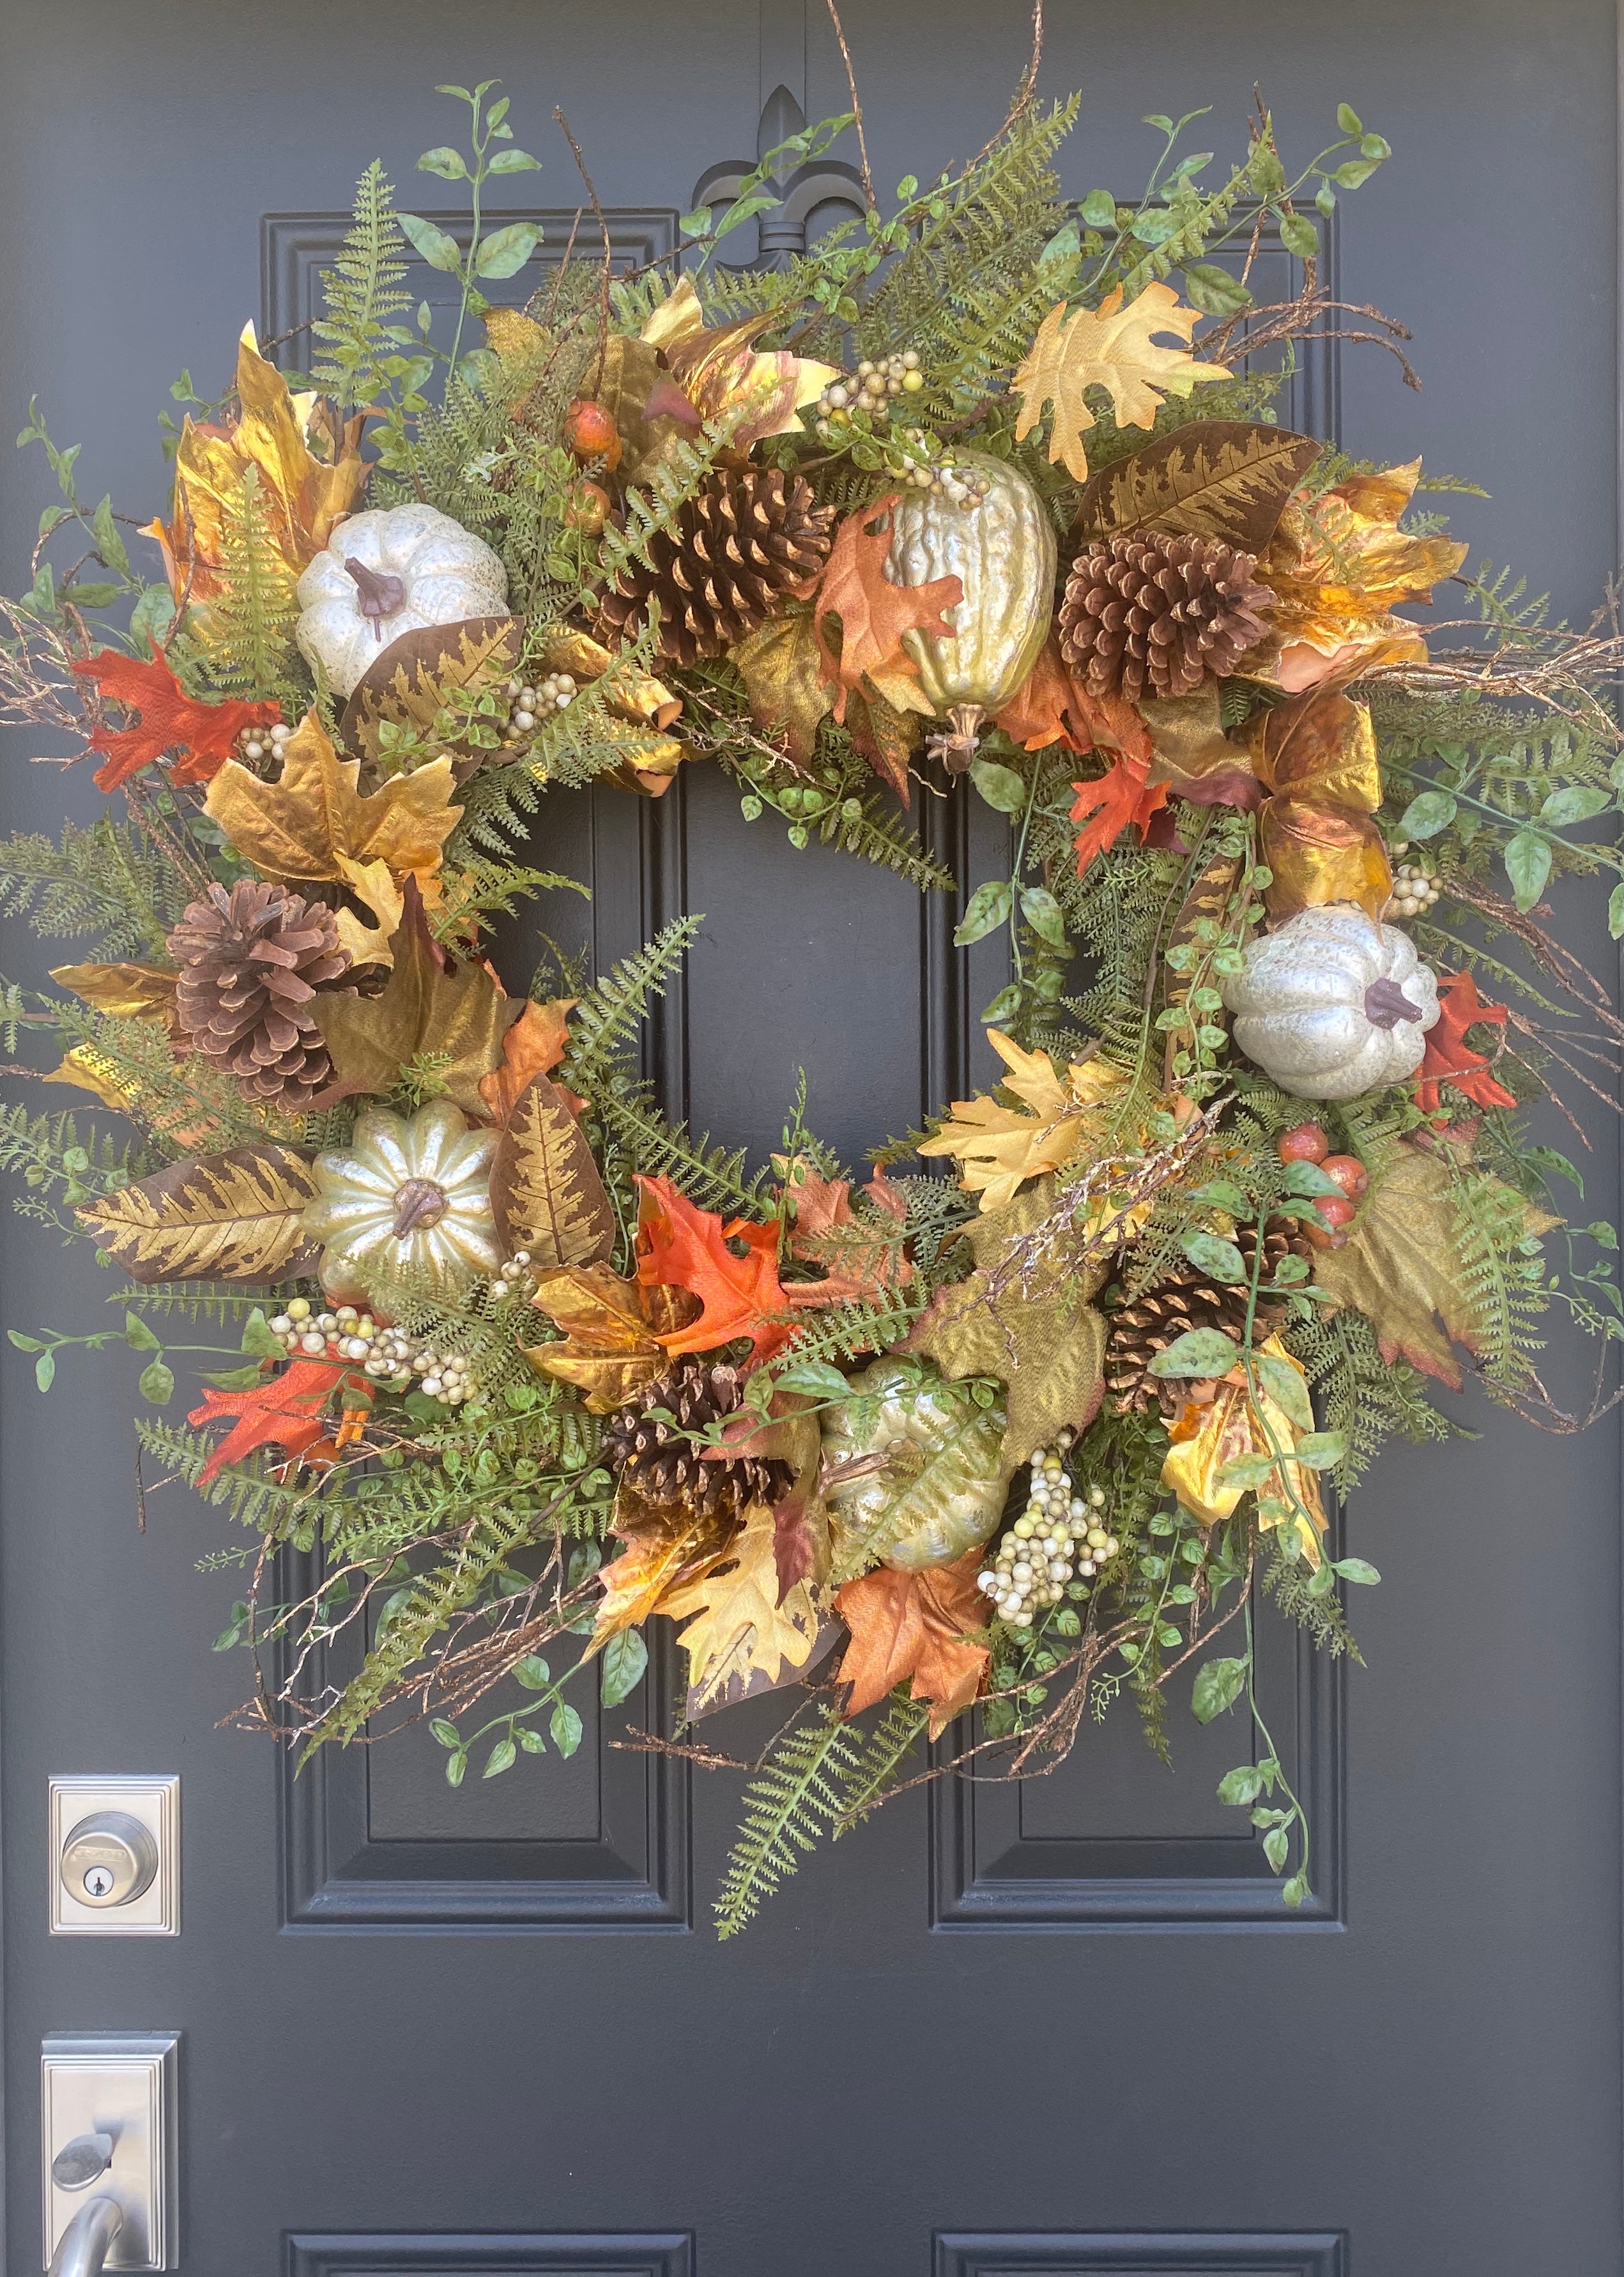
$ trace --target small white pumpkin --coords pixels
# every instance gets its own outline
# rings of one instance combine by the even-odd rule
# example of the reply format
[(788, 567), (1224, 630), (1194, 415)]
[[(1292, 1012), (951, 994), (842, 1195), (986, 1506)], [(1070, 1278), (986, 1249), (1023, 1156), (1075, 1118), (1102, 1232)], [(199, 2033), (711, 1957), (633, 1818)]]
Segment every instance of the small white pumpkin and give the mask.
[(328, 548), (309, 562), (295, 589), (301, 609), (296, 639), (309, 661), (320, 665), (335, 690), (347, 697), (385, 646), (406, 633), (506, 611), (507, 575), (500, 559), (484, 541), (432, 506), (415, 503), (355, 514), (338, 525)]
[(1419, 958), (1407, 933), (1379, 925), (1353, 903), (1338, 903), (1303, 910), (1247, 947), (1244, 971), (1227, 979), (1223, 989), (1239, 1048), (1289, 1095), (1315, 1100), (1344, 1100), (1401, 1082), (1416, 1071), (1425, 1054), (1425, 1033), (1439, 1018), (1436, 976)]
[(348, 1147), (319, 1154), (313, 1164), (318, 1195), (307, 1207), (302, 1222), (306, 1237), (324, 1245), (319, 1270), (324, 1290), (337, 1302), (369, 1298), (369, 1270), (377, 1267), (426, 1273), (448, 1289), (499, 1271), (502, 1260), (490, 1194), (490, 1177), (499, 1134), (491, 1130), (470, 1130), (459, 1108), (444, 1099), (429, 1103), (408, 1118), (380, 1108), (359, 1116)]

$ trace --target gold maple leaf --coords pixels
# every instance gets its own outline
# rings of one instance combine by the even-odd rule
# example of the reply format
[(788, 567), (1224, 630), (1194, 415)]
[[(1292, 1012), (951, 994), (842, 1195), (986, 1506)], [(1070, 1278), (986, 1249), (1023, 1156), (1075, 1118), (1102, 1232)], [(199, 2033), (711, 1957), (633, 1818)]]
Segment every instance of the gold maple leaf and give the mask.
[[(463, 810), (449, 803), (454, 772), (448, 757), (389, 780), (370, 796), (358, 792), (360, 761), (342, 761), (313, 711), (285, 744), (279, 779), (268, 783), (235, 761), (227, 761), (210, 784), (205, 806), (239, 854), (270, 877), (352, 883), (366, 892), (355, 867), (384, 862), (396, 879), (416, 874), (421, 886), (438, 871), (444, 844)], [(374, 904), (376, 913), (386, 920), (390, 912)]]
[(776, 1527), (773, 1510), (763, 1504), (751, 1504), (727, 1558), (695, 1580), (663, 1591), (658, 1610), (675, 1619), (690, 1618), (680, 1639), (688, 1656), (690, 1679), (687, 1710), (690, 1717), (739, 1696), (745, 1689), (765, 1689), (777, 1683), (785, 1667), (802, 1668), (810, 1657), (822, 1623), (820, 1595), (806, 1580), (797, 1580), (779, 1603), (780, 1578), (775, 1548)]
[(1172, 1444), (1163, 1464), (1161, 1479), (1201, 1525), (1218, 1524), (1231, 1514), (1247, 1489), (1227, 1481), (1221, 1476), (1228, 1464), (1255, 1456), (1285, 1457), (1285, 1462), (1256, 1488), (1257, 1522), (1264, 1532), (1285, 1524), (1295, 1534), (1299, 1549), (1313, 1569), (1322, 1563), (1320, 1539), (1326, 1524), (1316, 1474), (1291, 1457), (1312, 1422), (1305, 1369), (1273, 1335), (1257, 1348), (1260, 1357), (1297, 1380), (1300, 1389), (1291, 1405), (1308, 1421), (1301, 1424), (1269, 1386), (1269, 1370), (1258, 1366), (1251, 1390), (1241, 1367), (1219, 1381), (1210, 1402), (1187, 1404), (1169, 1433)]
[(1024, 1103), (1020, 1108), (1006, 1107), (987, 1093), (953, 1104), (951, 1117), (942, 1131), (918, 1148), (922, 1156), (952, 1156), (959, 1161), (964, 1190), (980, 1194), (983, 1212), (1003, 1208), (1026, 1180), (1059, 1168), (1075, 1154), (1094, 1125), (1089, 1112), (1122, 1084), (1120, 1073), (1098, 1058), (1071, 1064), (1063, 1081), (1047, 1051), (1025, 1051), (1003, 1032), (988, 1029), (987, 1040), (1009, 1069), (1003, 1085)]
[[(1082, 482), (1089, 472), (1083, 434), (1096, 423), (1084, 392), (1095, 385), (1109, 392), (1117, 425), (1150, 429), (1165, 395), (1188, 396), (1196, 385), (1227, 377), (1226, 366), (1199, 361), (1186, 351), (1201, 314), (1182, 303), (1167, 285), (1154, 281), (1125, 307), (1120, 286), (1108, 293), (1096, 311), (1079, 308), (1069, 316), (1063, 301), (1046, 316), (1011, 385), (1022, 400), (1015, 439), (1025, 440), (1048, 405), (1054, 405), (1048, 457)], [(1184, 349), (1155, 346), (1154, 335), (1171, 332), (1186, 343)]]

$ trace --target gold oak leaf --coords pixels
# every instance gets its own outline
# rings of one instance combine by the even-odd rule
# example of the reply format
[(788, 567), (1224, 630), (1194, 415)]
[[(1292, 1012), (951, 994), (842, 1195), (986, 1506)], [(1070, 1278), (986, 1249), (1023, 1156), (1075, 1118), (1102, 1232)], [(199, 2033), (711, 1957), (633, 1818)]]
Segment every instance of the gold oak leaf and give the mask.
[(301, 1215), (317, 1190), (311, 1168), (303, 1156), (280, 1146), (247, 1146), (178, 1163), (78, 1211), (78, 1217), (126, 1273), (141, 1284), (191, 1278), (271, 1282), (284, 1276), (303, 1245)]
[(1214, 420), (1193, 422), (1091, 476), (1081, 496), (1071, 536), (1076, 543), (1147, 530), (1216, 540), (1256, 556), (1269, 544), (1290, 496), (1319, 456), (1323, 446), (1311, 438), (1251, 422)]
[(502, 1062), (505, 1029), (522, 1009), (522, 1001), (506, 997), (484, 965), (470, 959), (454, 965), (431, 935), (416, 879), (408, 877), (401, 924), (392, 940), (393, 968), (382, 994), (369, 1000), (351, 994), (319, 993), (314, 1005), (338, 1079), (321, 1095), (324, 1103), (355, 1093), (385, 1094), (395, 1086), (404, 1066), (431, 1056), (439, 1087), (462, 1111), (482, 1122), (488, 1118), (479, 1080)]
[(65, 964), (50, 970), (50, 979), (77, 995), (92, 1009), (108, 1015), (135, 1019), (159, 1018), (169, 1024), (172, 1014), (178, 978), (176, 969), (134, 963)]
[[(1117, 426), (1151, 427), (1165, 395), (1188, 396), (1195, 385), (1226, 377), (1226, 366), (1197, 361), (1186, 349), (1201, 315), (1182, 303), (1167, 285), (1154, 281), (1125, 307), (1120, 286), (1110, 290), (1095, 311), (1080, 307), (1069, 316), (1063, 301), (1046, 316), (1011, 385), (1022, 402), (1015, 435), (1018, 442), (1031, 434), (1046, 406), (1053, 405), (1049, 459), (1062, 463), (1079, 483), (1089, 475), (1083, 434), (1095, 423), (1084, 391), (1095, 385), (1109, 392)], [(1153, 344), (1157, 333), (1172, 333), (1187, 345), (1177, 349)]]
[(205, 808), (241, 857), (270, 877), (344, 882), (346, 858), (364, 864), (384, 860), (396, 876), (432, 874), (439, 867), (444, 842), (462, 812), (448, 802), (453, 787), (453, 763), (446, 758), (386, 781), (368, 797), (358, 792), (359, 761), (340, 761), (315, 712), (310, 712), (284, 746), (281, 776), (268, 783), (235, 761), (228, 761), (209, 784)]
[[(431, 736), (454, 692), (507, 682), (519, 660), (524, 621), (515, 616), (487, 616), (417, 628), (389, 643), (373, 660), (347, 699), (340, 723), (345, 747), (377, 759), (382, 750), (381, 726), (412, 727)], [(449, 738), (451, 748), (476, 764), (486, 755), (482, 746), (464, 746)]]
[(978, 1268), (964, 1280), (942, 1288), (900, 1349), (931, 1358), (948, 1378), (989, 1375), (1005, 1382), (1009, 1420), (1000, 1451), (1006, 1473), (1013, 1471), (1066, 1424), (1079, 1429), (1091, 1421), (1102, 1398), (1106, 1321), (1089, 1302), (1109, 1276), (1109, 1263), (1090, 1262), (1079, 1272), (1068, 1262), (1063, 1244), (1041, 1260), (1024, 1283), (1018, 1278), (995, 1295), (991, 1281), (1010, 1242), (1033, 1230), (1055, 1207), (1054, 1182), (1047, 1178), (1000, 1211), (972, 1222), (965, 1234)]
[(767, 735), (782, 735), (783, 750), (792, 765), (804, 766), (812, 756), (819, 724), (833, 707), (834, 693), (821, 680), (822, 661), (813, 615), (808, 610), (767, 619), (733, 646), (728, 654), (744, 682), (753, 721)]
[(1024, 1182), (1054, 1169), (1070, 1159), (1090, 1134), (1094, 1120), (1087, 1112), (1122, 1083), (1118, 1072), (1098, 1058), (1071, 1064), (1063, 1082), (1046, 1051), (1025, 1051), (1002, 1032), (988, 1029), (987, 1039), (1010, 1070), (1002, 1085), (1023, 1102), (1019, 1108), (1006, 1107), (988, 1093), (953, 1103), (951, 1117), (940, 1132), (918, 1147), (923, 1156), (951, 1156), (959, 1161), (964, 1190), (980, 1193), (984, 1213), (1003, 1208)]
[(532, 1368), (580, 1390), (590, 1413), (609, 1413), (670, 1366), (660, 1336), (676, 1332), (699, 1314), (699, 1299), (669, 1285), (626, 1282), (604, 1265), (558, 1269), (539, 1278), (533, 1302), (563, 1332), (564, 1341), (526, 1346), (524, 1356)]
[[(1323, 1253), (1315, 1262), (1315, 1281), (1337, 1306), (1350, 1306), (1371, 1321), (1384, 1361), (1402, 1357), (1427, 1375), (1459, 1391), (1464, 1378), (1452, 1345), (1475, 1351), (1480, 1317), (1466, 1286), (1450, 1165), (1442, 1154), (1402, 1143), (1361, 1205), (1345, 1246)], [(1559, 1220), (1528, 1205), (1524, 1214), (1529, 1234), (1548, 1231)]]
[(535, 1075), (518, 1095), (499, 1141), (492, 1171), (491, 1195), (499, 1231), (509, 1255), (524, 1249), (537, 1272), (603, 1263), (614, 1245), (615, 1219), (587, 1141), (562, 1096), (544, 1073)]
[(688, 1656), (690, 1676), (687, 1712), (690, 1718), (727, 1702), (747, 1690), (775, 1686), (784, 1668), (801, 1669), (810, 1658), (823, 1623), (819, 1595), (805, 1580), (795, 1582), (780, 1605), (775, 1522), (770, 1507), (754, 1503), (745, 1511), (743, 1527), (722, 1561), (698, 1578), (664, 1591), (658, 1609), (675, 1620), (689, 1619), (679, 1638)]
[(728, 1550), (735, 1521), (711, 1514), (698, 1514), (675, 1528), (664, 1527), (624, 1488), (617, 1494), (613, 1531), (629, 1542), (624, 1553), (600, 1570), (604, 1593), (596, 1614), (591, 1639), (583, 1656), (590, 1659), (614, 1634), (642, 1625), (655, 1610), (663, 1610), (664, 1595), (710, 1570)]

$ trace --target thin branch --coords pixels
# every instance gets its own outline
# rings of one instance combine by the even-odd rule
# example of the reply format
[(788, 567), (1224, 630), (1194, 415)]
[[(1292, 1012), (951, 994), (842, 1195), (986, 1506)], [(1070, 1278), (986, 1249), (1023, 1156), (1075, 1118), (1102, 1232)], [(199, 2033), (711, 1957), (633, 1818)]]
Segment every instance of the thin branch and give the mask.
[(835, 0), (825, 0), (844, 65), (855, 129), (858, 145), (861, 173), (866, 205), (871, 212), (877, 209), (877, 202), (865, 140), (863, 114), (852, 59)]
[(599, 295), (599, 332), (594, 392), (601, 386), (611, 321), (610, 286), (613, 273), (613, 247), (606, 219), (579, 144), (560, 107), (555, 106), (553, 116), (567, 137), (600, 229), (604, 257)]

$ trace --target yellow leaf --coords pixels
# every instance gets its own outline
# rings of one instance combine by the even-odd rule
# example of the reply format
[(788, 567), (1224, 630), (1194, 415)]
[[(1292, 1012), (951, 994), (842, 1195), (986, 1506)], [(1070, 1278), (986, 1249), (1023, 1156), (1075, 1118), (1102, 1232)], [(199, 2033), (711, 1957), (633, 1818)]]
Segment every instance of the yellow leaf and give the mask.
[(370, 963), (392, 964), (393, 955), (391, 941), (403, 915), (403, 896), (386, 860), (363, 863), (344, 854), (334, 857), (344, 880), (379, 921), (369, 929), (353, 911), (339, 910), (335, 921), (339, 943), (354, 967)]
[[(1291, 1455), (1302, 1434), (1260, 1377), (1255, 1395), (1249, 1395), (1243, 1368), (1237, 1368), (1219, 1382), (1210, 1403), (1188, 1403), (1169, 1434), (1173, 1443), (1163, 1466), (1162, 1480), (1201, 1525), (1213, 1525), (1230, 1517), (1247, 1489), (1222, 1481), (1218, 1474), (1231, 1462), (1256, 1455)], [(1300, 1550), (1313, 1568), (1321, 1565), (1320, 1539), (1325, 1522), (1316, 1473), (1290, 1459), (1256, 1490), (1258, 1523), (1267, 1532), (1285, 1522), (1294, 1528)], [(1269, 1336), (1257, 1351), (1292, 1369), (1307, 1386), (1306, 1372), (1277, 1336)]]
[(109, 1015), (131, 1018), (160, 1018), (168, 1023), (173, 1009), (178, 976), (174, 969), (134, 963), (75, 964), (51, 969), (50, 977), (95, 1009)]
[(452, 763), (447, 758), (386, 781), (369, 797), (359, 794), (359, 762), (340, 760), (313, 710), (283, 747), (282, 772), (275, 782), (264, 782), (236, 761), (228, 761), (210, 784), (204, 805), (238, 853), (268, 876), (306, 880), (345, 880), (344, 857), (364, 863), (385, 861), (395, 877), (438, 870), (444, 843), (463, 810), (448, 803), (453, 785)]
[(666, 349), (705, 330), (704, 310), (690, 276), (683, 273), (666, 299), (654, 308), (640, 328), (639, 338), (657, 349)]
[(688, 1656), (690, 1676), (687, 1711), (690, 1717), (723, 1704), (752, 1686), (758, 1689), (776, 1684), (785, 1666), (802, 1668), (810, 1657), (822, 1623), (820, 1595), (805, 1580), (797, 1581), (779, 1604), (774, 1518), (770, 1507), (752, 1503), (726, 1558), (700, 1577), (664, 1592), (658, 1609), (677, 1621), (691, 1617), (680, 1639)]
[(616, 1498), (614, 1530), (629, 1540), (625, 1553), (600, 1570), (604, 1593), (583, 1658), (591, 1659), (612, 1636), (628, 1628), (641, 1626), (661, 1605), (664, 1595), (704, 1573), (719, 1560), (728, 1543), (732, 1521), (710, 1514), (698, 1514), (673, 1531), (657, 1524), (635, 1524), (645, 1512), (623, 1486)]
[(987, 1040), (1010, 1069), (1003, 1085), (1025, 1103), (1019, 1109), (1003, 1106), (988, 1093), (953, 1104), (951, 1119), (936, 1136), (922, 1143), (917, 1151), (926, 1156), (952, 1156), (959, 1161), (964, 1190), (980, 1193), (983, 1212), (1006, 1206), (1025, 1181), (1053, 1170), (1071, 1158), (1095, 1125), (1087, 1114), (1122, 1083), (1119, 1073), (1098, 1057), (1070, 1065), (1064, 1084), (1046, 1051), (1026, 1052), (1000, 1031), (987, 1030)]
[(280, 1146), (250, 1146), (177, 1163), (77, 1211), (78, 1217), (126, 1273), (141, 1283), (187, 1278), (271, 1281), (282, 1277), (304, 1244), (301, 1216), (317, 1188), (305, 1157)]
[(659, 1336), (674, 1332), (698, 1315), (699, 1300), (670, 1286), (624, 1281), (604, 1264), (546, 1272), (538, 1279), (533, 1302), (564, 1334), (565, 1341), (524, 1347), (524, 1357), (533, 1369), (579, 1389), (590, 1413), (610, 1413), (637, 1391), (665, 1372), (669, 1363)]
[[(1022, 402), (1015, 438), (1022, 441), (1032, 432), (1046, 406), (1053, 405), (1049, 457), (1082, 482), (1089, 474), (1083, 434), (1095, 423), (1084, 391), (1097, 385), (1109, 392), (1117, 426), (1151, 427), (1165, 395), (1188, 396), (1196, 385), (1225, 377), (1226, 367), (1196, 360), (1186, 349), (1201, 315), (1182, 303), (1167, 285), (1154, 281), (1125, 307), (1120, 286), (1112, 289), (1095, 311), (1079, 308), (1068, 317), (1064, 301), (1046, 316), (1011, 385)], [(1179, 350), (1153, 344), (1157, 333), (1172, 333), (1187, 345)]]

